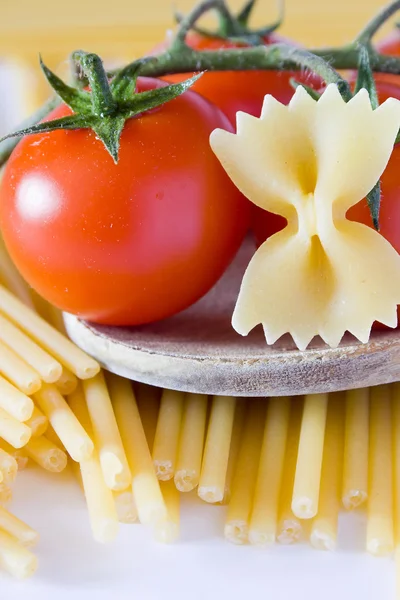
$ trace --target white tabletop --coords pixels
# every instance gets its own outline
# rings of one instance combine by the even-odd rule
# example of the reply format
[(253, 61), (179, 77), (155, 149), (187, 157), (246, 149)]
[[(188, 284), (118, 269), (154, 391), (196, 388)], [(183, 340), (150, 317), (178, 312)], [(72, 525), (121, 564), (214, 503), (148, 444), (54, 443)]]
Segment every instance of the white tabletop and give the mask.
[(15, 581), (5, 575), (0, 576), (0, 600), (49, 600), (53, 598), (80, 600), (217, 600), (237, 600), (263, 597), (267, 600), (395, 600), (394, 560), (369, 557), (363, 550), (365, 531), (365, 515), (361, 513), (343, 516), (340, 526), (340, 549), (335, 553), (316, 551), (304, 544), (289, 546), (276, 545), (270, 549), (231, 545), (222, 538), (224, 508), (204, 505), (193, 495), (184, 498), (182, 509), (181, 541), (169, 546), (155, 543), (151, 538), (151, 532), (141, 525), (122, 525), (119, 537), (112, 545), (102, 546), (92, 541), (84, 501), (79, 488), (70, 474), (48, 475), (36, 469), (29, 469), (20, 475), (16, 485), (12, 510), (41, 532), (41, 540), (37, 549), (41, 566), (33, 579), (23, 582)]

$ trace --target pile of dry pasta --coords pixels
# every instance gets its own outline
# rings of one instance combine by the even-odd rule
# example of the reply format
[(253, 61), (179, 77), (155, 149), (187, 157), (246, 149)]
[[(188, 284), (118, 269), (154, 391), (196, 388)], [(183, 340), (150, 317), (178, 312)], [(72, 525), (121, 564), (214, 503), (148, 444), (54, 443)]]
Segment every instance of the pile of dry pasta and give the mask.
[(315, 548), (333, 550), (337, 547), (338, 511), (366, 505), (368, 516), (366, 550), (375, 555), (400, 554), (400, 384), (327, 395), (312, 395), (301, 398), (240, 399), (189, 394), (153, 388), (101, 371), (97, 363), (65, 338), (59, 314), (28, 290), (5, 255), (1, 263), (0, 308), (0, 566), (16, 577), (27, 577), (36, 570), (37, 560), (30, 548), (38, 539), (38, 533), (5, 508), (12, 499), (12, 483), (29, 460), (49, 471), (60, 473), (70, 462), (85, 495), (93, 536), (99, 543), (113, 540), (118, 532), (119, 523), (139, 522), (149, 527), (158, 541), (173, 542), (179, 535), (179, 494), (195, 490), (206, 503), (226, 503), (225, 539), (238, 544), (293, 543), (307, 536)]

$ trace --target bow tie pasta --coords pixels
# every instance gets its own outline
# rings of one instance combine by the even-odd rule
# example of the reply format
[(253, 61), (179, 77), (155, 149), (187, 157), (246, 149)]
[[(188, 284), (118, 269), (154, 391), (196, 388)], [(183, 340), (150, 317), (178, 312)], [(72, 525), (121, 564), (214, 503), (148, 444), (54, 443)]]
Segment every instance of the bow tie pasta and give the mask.
[(400, 256), (382, 236), (371, 228), (345, 219), (347, 210), (366, 196), (376, 183), (387, 165), (400, 124), (400, 102), (392, 98), (373, 111), (367, 90), (361, 90), (346, 104), (336, 86), (331, 83), (318, 101), (313, 100), (302, 87), (298, 87), (289, 105), (283, 106), (271, 96), (266, 95), (260, 119), (239, 111), (237, 115), (237, 134), (215, 129), (210, 138), (212, 148), (233, 182), (254, 204), (287, 218), (287, 226), (280, 232), (269, 238), (256, 252), (249, 264), (243, 279), (232, 321), (237, 332), (245, 336), (258, 324), (262, 323), (268, 345), (272, 344), (285, 333), (290, 333), (299, 349), (305, 349), (316, 334), (332, 347), (337, 346), (346, 330), (363, 342), (368, 341), (372, 324), (376, 320), (391, 327), (397, 325), (397, 306), (400, 302)]

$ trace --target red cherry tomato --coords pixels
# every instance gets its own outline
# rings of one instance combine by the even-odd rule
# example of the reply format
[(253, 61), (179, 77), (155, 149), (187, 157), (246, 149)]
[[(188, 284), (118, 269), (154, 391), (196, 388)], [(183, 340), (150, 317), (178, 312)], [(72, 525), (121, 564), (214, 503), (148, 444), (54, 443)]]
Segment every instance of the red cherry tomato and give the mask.
[[(263, 101), (265, 94), (271, 94), (282, 103), (287, 104), (293, 95), (294, 90), (290, 84), (291, 77), (313, 86), (318, 86), (316, 77), (299, 72), (253, 70), (255, 71), (223, 71), (206, 73), (194, 84), (193, 89), (215, 104), (226, 114), (234, 125), (236, 121), (236, 113), (240, 110), (258, 117), (261, 111)], [(190, 32), (186, 40), (188, 45), (192, 48), (200, 51), (227, 48), (243, 47), (243, 44), (235, 43), (231, 41), (205, 37), (195, 32)], [(265, 37), (265, 45), (288, 41), (275, 34)], [(173, 82), (181, 81), (189, 76), (189, 74), (176, 74), (167, 76), (163, 79)], [(157, 47), (152, 53), (157, 54), (168, 48), (169, 44), (165, 42)]]
[[(396, 56), (400, 56), (400, 29), (396, 26), (385, 38), (379, 41), (376, 45), (376, 49), (381, 53), (385, 55)], [(399, 76), (388, 74), (383, 74), (387, 77), (397, 77)]]
[[(233, 129), (224, 114), (197, 94), (190, 91), (165, 105), (126, 122), (121, 138), (120, 157), (117, 166), (91, 130), (59, 131), (25, 137), (17, 146), (6, 167), (0, 191), (0, 226), (10, 254), (26, 280), (53, 305), (92, 321), (115, 325), (137, 325), (161, 319), (188, 307), (208, 291), (220, 277), (236, 253), (248, 228), (250, 207), (225, 173), (209, 146), (209, 134), (217, 127)], [(151, 79), (139, 79), (139, 92), (159, 87), (166, 83)], [(53, 120), (71, 113), (67, 106), (61, 106), (50, 115)]]
[(283, 229), (287, 224), (287, 220), (282, 216), (271, 213), (256, 206), (252, 207), (252, 221), (251, 226), (256, 239), (257, 246), (259, 246), (268, 238)]
[[(400, 29), (396, 27), (382, 40), (376, 45), (376, 49), (381, 53), (387, 55), (396, 56), (400, 56)], [(396, 85), (400, 85), (400, 75), (389, 74), (381, 73), (376, 73), (375, 76), (381, 81), (385, 81), (392, 84)]]
[(382, 53), (387, 55), (400, 56), (400, 28), (395, 27), (385, 38), (376, 44), (376, 48)]

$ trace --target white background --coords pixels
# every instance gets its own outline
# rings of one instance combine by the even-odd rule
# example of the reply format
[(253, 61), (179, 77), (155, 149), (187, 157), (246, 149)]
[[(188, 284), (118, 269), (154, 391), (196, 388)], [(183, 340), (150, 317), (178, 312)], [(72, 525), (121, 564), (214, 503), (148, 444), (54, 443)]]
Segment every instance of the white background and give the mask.
[(80, 489), (70, 474), (48, 475), (36, 469), (28, 469), (20, 474), (16, 483), (12, 511), (40, 531), (41, 537), (37, 550), (40, 562), (38, 573), (31, 579), (22, 583), (0, 574), (0, 600), (129, 600), (220, 600), (263, 598), (270, 600), (395, 600), (395, 578), (394, 561), (389, 558), (374, 558), (364, 553), (365, 515), (361, 513), (345, 515), (340, 524), (340, 549), (334, 553), (316, 551), (304, 544), (293, 546), (276, 545), (269, 549), (233, 545), (223, 540), (224, 507), (202, 504), (193, 493), (185, 497), (182, 504), (181, 539), (173, 545), (161, 545), (151, 540), (151, 532), (141, 525), (121, 525), (120, 534), (114, 543), (103, 547), (92, 540), (84, 502)]

